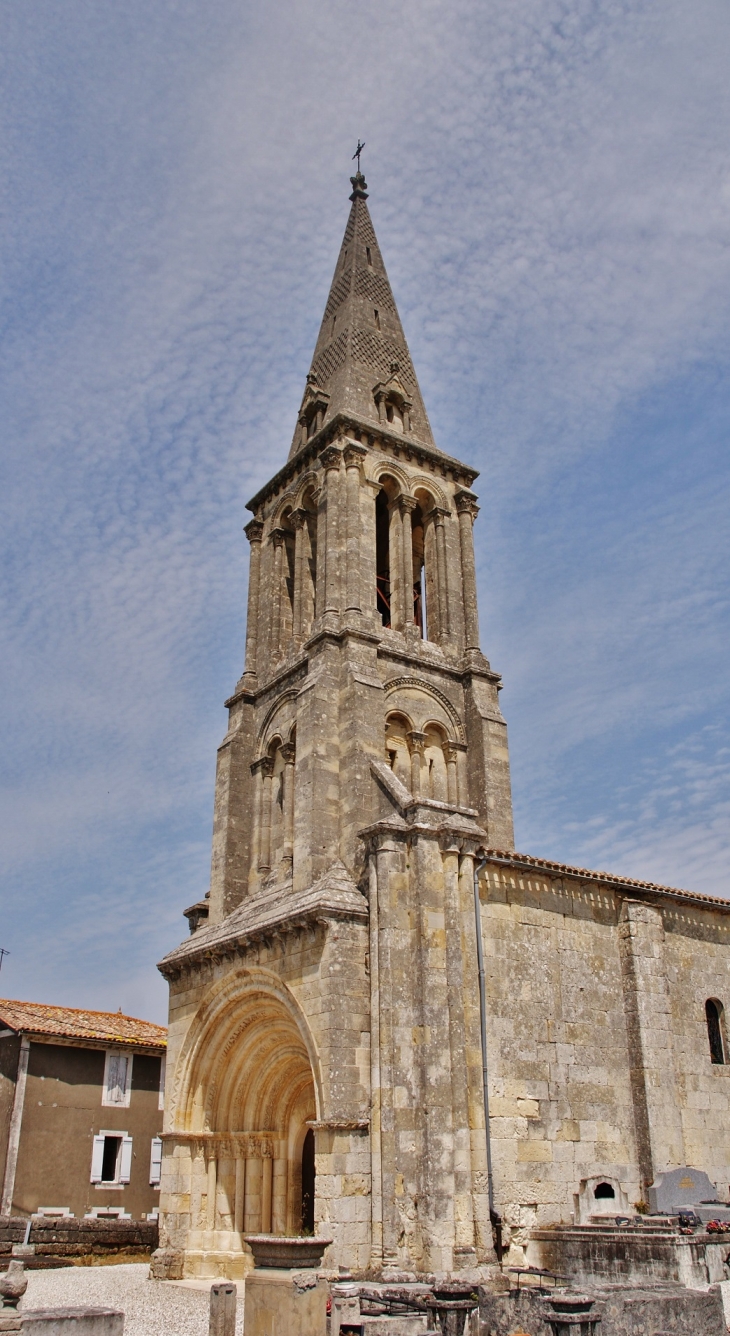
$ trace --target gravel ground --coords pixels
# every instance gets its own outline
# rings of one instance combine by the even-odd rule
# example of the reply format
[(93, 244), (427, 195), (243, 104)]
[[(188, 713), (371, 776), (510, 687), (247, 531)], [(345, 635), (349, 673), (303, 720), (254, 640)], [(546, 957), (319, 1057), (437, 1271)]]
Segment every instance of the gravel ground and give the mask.
[[(28, 1289), (20, 1305), (21, 1309), (76, 1306), (80, 1305), (113, 1307), (125, 1312), (124, 1336), (204, 1336), (208, 1336), (209, 1294), (205, 1292), (149, 1279), (149, 1265), (139, 1263), (92, 1267), (73, 1267), (44, 1271), (28, 1271)], [(237, 1335), (242, 1335), (243, 1311), (242, 1286), (239, 1285)]]

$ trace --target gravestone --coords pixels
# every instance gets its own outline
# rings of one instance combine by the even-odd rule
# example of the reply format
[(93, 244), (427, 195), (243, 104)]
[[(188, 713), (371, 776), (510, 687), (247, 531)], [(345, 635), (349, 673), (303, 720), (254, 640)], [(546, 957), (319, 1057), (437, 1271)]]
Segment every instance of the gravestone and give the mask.
[(652, 1213), (665, 1214), (676, 1214), (679, 1208), (691, 1208), (705, 1201), (714, 1201), (717, 1196), (717, 1189), (705, 1172), (688, 1167), (682, 1167), (657, 1176), (655, 1181), (648, 1189), (650, 1209)]

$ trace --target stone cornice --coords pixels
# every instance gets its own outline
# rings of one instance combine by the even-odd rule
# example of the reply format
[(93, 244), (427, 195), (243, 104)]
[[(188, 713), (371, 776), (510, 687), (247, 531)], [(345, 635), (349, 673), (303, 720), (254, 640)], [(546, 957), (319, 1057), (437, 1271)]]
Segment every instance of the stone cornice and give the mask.
[(698, 892), (694, 892), (598, 871), (566, 865), (528, 855), (484, 848), (483, 853), (488, 865), (504, 868), (511, 867), (518, 871), (542, 874), (548, 876), (605, 886), (623, 895), (634, 898), (669, 899), (706, 908), (717, 909), (730, 915), (730, 900)]
[(221, 957), (251, 943), (283, 936), (317, 924), (336, 920), (367, 922), (369, 911), (367, 902), (342, 864), (337, 862), (311, 887), (303, 891), (293, 891), (290, 881), (247, 899), (236, 910), (220, 923), (200, 928), (187, 940), (165, 956), (157, 967), (165, 978), (172, 978), (184, 968)]
[(456, 481), (464, 481), (469, 488), (479, 475), (477, 470), (414, 437), (389, 430), (386, 426), (350, 414), (338, 413), (321, 428), (255, 495), (246, 505), (255, 515), (269, 498), (278, 494), (292, 478), (313, 462), (335, 438), (351, 435), (355, 437), (355, 443), (393, 453), (398, 457), (412, 458), (419, 463), (436, 464), (445, 473), (451, 473)]

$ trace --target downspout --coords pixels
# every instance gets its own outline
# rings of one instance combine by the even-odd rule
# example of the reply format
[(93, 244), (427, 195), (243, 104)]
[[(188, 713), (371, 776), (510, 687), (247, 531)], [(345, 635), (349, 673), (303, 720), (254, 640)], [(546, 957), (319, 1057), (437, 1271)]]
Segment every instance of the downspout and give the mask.
[(483, 857), (474, 863), (473, 885), (479, 990), (483, 1099), (484, 1104), (488, 1202), (491, 1225), (495, 1239), (495, 1251), (501, 1265), (502, 1251), (501, 1237), (502, 1227), (501, 1217), (495, 1210), (490, 1124), (488, 1070), (486, 996), (486, 990), (479, 892), (479, 873), (486, 867), (487, 859)]

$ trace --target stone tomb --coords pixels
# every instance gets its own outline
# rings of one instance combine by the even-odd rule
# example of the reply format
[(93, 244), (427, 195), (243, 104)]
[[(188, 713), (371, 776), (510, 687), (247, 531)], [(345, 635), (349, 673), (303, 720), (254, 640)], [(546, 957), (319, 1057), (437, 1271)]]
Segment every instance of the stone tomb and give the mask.
[(730, 1221), (730, 1207), (719, 1202), (716, 1187), (705, 1172), (691, 1168), (683, 1167), (659, 1175), (649, 1189), (649, 1203), (651, 1211), (656, 1214), (675, 1215), (684, 1210), (692, 1210), (702, 1221), (717, 1220)]

